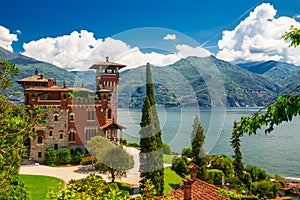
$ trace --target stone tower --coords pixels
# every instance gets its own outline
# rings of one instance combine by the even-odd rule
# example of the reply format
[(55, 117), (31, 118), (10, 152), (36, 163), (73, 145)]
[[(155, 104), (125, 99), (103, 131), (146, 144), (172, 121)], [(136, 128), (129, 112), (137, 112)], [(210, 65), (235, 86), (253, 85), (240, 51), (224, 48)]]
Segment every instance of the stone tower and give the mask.
[(102, 62), (95, 64), (90, 67), (90, 69), (96, 69), (96, 96), (99, 98), (107, 98), (111, 100), (111, 109), (112, 107), (111, 113), (107, 113), (108, 116), (111, 115), (111, 117), (114, 121), (116, 124), (117, 122), (118, 98), (119, 75), (119, 70), (127, 66), (125, 65), (113, 62), (110, 62), (108, 57), (106, 57), (106, 62)]

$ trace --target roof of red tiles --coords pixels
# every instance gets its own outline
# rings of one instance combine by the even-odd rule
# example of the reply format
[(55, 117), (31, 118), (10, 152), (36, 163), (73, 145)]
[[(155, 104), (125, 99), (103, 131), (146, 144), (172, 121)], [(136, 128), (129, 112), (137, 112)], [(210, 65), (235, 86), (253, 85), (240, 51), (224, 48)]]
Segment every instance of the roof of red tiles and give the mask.
[[(224, 196), (220, 196), (218, 192), (219, 188), (216, 186), (208, 183), (199, 179), (197, 179), (193, 181), (191, 187), (191, 199), (194, 200), (228, 200), (228, 197)], [(178, 199), (183, 200), (184, 198), (184, 186), (183, 186), (179, 188), (180, 189), (170, 191), (167, 196), (172, 196)]]
[[(17, 81), (18, 82), (20, 83), (25, 82), (48, 82), (48, 78), (45, 78), (43, 74), (39, 74), (37, 75), (36, 75), (24, 78)], [(49, 78), (52, 80), (54, 79)]]
[(114, 120), (110, 120), (108, 121), (103, 125), (99, 127), (103, 130), (104, 129), (110, 128), (108, 127), (112, 126), (116, 126), (116, 128), (121, 129), (119, 130), (126, 128), (114, 122)]
[(72, 89), (62, 86), (53, 85), (55, 86), (47, 87), (36, 87), (26, 88), (25, 91), (72, 91)]

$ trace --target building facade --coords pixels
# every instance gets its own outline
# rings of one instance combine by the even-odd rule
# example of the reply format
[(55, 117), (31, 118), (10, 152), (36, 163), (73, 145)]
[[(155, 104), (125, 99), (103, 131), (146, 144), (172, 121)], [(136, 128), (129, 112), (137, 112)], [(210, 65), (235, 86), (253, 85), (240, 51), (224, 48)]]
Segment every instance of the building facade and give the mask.
[[(85, 147), (86, 142), (91, 138), (95, 136), (104, 136), (116, 143), (120, 143), (122, 138), (122, 129), (124, 128), (117, 123), (118, 95), (119, 75), (119, 70), (127, 66), (117, 63), (109, 62), (107, 57), (106, 62), (102, 62), (91, 66), (90, 69), (96, 70), (96, 91), (92, 91), (84, 88), (70, 88), (65, 85), (61, 86), (57, 86), (53, 78), (45, 78), (43, 74), (39, 73), (37, 68), (34, 75), (17, 81), (24, 87), (25, 104), (32, 114), (35, 110), (35, 106), (41, 107), (46, 114), (45, 123), (35, 126), (36, 137), (31, 140), (24, 142), (28, 149), (28, 156), (35, 161), (42, 162), (45, 160), (45, 151), (49, 148), (53, 148), (58, 151), (62, 148), (69, 148), (72, 155), (76, 148), (81, 148), (84, 153), (88, 153)], [(92, 94), (85, 96), (81, 96), (82, 92), (86, 94)]]

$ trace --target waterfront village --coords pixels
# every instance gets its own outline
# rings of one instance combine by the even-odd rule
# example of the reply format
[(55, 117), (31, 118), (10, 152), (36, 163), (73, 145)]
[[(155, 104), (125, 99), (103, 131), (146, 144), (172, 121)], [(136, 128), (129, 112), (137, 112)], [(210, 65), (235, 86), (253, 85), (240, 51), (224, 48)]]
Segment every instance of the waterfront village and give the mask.
[[(126, 67), (125, 65), (109, 61), (107, 56), (106, 61), (92, 65), (90, 69), (96, 70), (96, 91), (92, 91), (85, 88), (72, 88), (65, 85), (60, 86), (56, 84), (54, 77), (47, 77), (37, 69), (33, 70), (33, 75), (16, 81), (23, 86), (25, 101), (25, 105), (31, 114), (35, 115), (37, 105), (45, 111), (45, 123), (35, 125), (34, 130), (36, 134), (33, 139), (27, 138), (24, 143), (27, 148), (27, 159), (24, 164), (33, 163), (34, 167), (38, 167), (44, 164), (47, 157), (46, 151), (50, 148), (58, 152), (62, 149), (69, 149), (71, 157), (79, 150), (87, 157), (91, 154), (86, 147), (86, 142), (96, 136), (101, 136), (108, 139), (113, 144), (119, 146), (126, 146), (126, 140), (122, 136), (122, 131), (125, 127), (118, 123), (118, 89), (120, 77), (120, 70)], [(231, 191), (234, 191), (230, 184), (224, 182), (224, 174), (221, 170), (210, 173), (209, 175), (214, 177), (209, 182), (199, 179), (198, 174), (202, 171), (197, 164), (188, 162), (193, 156), (186, 155), (182, 156), (185, 160), (180, 160), (177, 164), (177, 170), (174, 166), (174, 158), (172, 162), (174, 170), (180, 173), (182, 181), (175, 183), (178, 186), (172, 188), (168, 193), (158, 193), (158, 199), (257, 199), (257, 196), (247, 195), (245, 191), (239, 194)], [(151, 199), (150, 190), (146, 192), (145, 198), (138, 195), (140, 183), (140, 174), (138, 169), (136, 169), (135, 180), (135, 184), (131, 184), (130, 198), (137, 198)], [(283, 184), (281, 188), (286, 191), (291, 191), (299, 195), (299, 188), (298, 184)], [(75, 98), (73, 93), (75, 90), (94, 94), (93, 98)], [(230, 171), (233, 166), (230, 164), (224, 167), (223, 171)], [(274, 197), (284, 195), (284, 191), (280, 194), (276, 189)], [(255, 168), (251, 170), (257, 170), (266, 180), (266, 175)], [(225, 156), (220, 156), (219, 159), (224, 160), (229, 159)], [(219, 165), (211, 161), (209, 165)], [(22, 166), (23, 170), (27, 168), (27, 166)], [(135, 160), (136, 164), (140, 161)], [(187, 171), (183, 171), (185, 167)]]

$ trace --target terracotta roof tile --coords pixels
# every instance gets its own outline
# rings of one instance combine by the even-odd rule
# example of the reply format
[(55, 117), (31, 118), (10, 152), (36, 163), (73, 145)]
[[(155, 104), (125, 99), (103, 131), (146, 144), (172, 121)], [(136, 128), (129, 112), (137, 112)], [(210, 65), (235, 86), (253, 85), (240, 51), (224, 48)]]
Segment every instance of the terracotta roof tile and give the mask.
[(17, 82), (21, 83), (22, 82), (48, 82), (48, 78), (46, 78), (41, 74), (37, 74), (39, 75), (36, 75), (24, 78), (17, 81)]
[(126, 67), (126, 65), (113, 62), (99, 62), (101, 63), (97, 63), (91, 66), (89, 69), (97, 69), (101, 66), (106, 66), (104, 67), (113, 66), (121, 68)]
[[(218, 192), (219, 188), (216, 186), (208, 183), (199, 179), (194, 180), (191, 187), (191, 192), (192, 200), (228, 200), (228, 198), (224, 196), (220, 196)], [(167, 195), (168, 196), (173, 196), (178, 199), (184, 199), (184, 186), (183, 186), (179, 188), (180, 189), (170, 191)]]
[(47, 87), (36, 87), (26, 88), (25, 91), (72, 91), (72, 89), (61, 86), (53, 85), (55, 86)]

